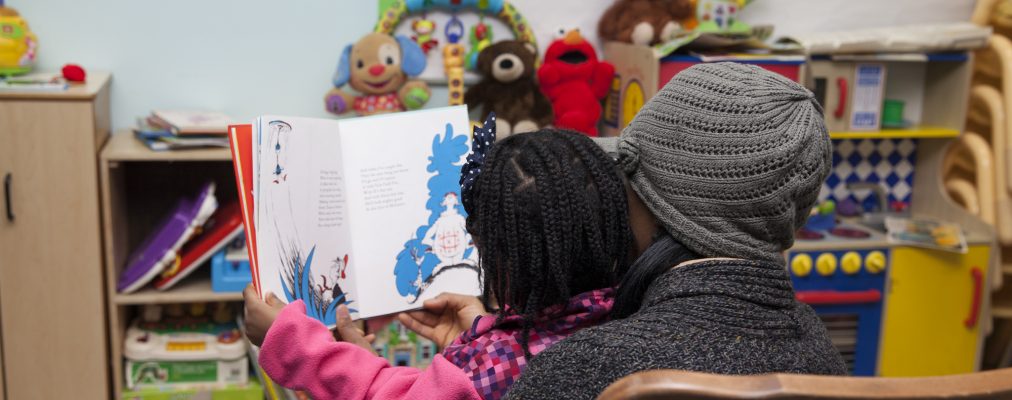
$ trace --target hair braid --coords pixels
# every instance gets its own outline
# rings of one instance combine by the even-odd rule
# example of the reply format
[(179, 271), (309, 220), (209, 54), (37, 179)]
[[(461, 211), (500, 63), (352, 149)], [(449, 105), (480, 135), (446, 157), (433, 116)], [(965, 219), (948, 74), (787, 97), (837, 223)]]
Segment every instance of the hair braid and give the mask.
[(486, 306), (490, 308), (491, 299), (499, 304), (499, 320), (518, 315), (523, 329), (519, 342), (528, 356), (531, 331), (539, 322), (540, 313), (550, 306), (565, 304), (571, 296), (591, 290), (614, 287), (625, 272), (630, 241), (625, 190), (619, 170), (611, 159), (585, 136), (565, 131), (545, 130), (505, 138), (496, 143), (486, 157), (484, 168), (472, 187), (476, 208), (467, 218), (467, 226), (478, 248)]

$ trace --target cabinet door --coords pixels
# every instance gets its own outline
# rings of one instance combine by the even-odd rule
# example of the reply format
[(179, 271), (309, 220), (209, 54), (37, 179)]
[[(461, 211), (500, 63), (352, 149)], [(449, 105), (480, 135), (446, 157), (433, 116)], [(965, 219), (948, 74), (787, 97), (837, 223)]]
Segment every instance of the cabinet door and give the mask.
[(941, 375), (973, 372), (976, 368), (981, 335), (980, 327), (983, 297), (986, 292), (990, 249), (986, 246), (971, 246), (969, 253), (964, 255), (940, 251), (901, 247), (893, 250), (885, 308), (879, 372), (883, 376), (918, 376)]
[[(14, 133), (0, 126), (0, 271), (5, 269), (13, 262), (13, 257), (8, 248), (13, 244), (14, 236), (14, 230), (13, 223), (8, 220), (8, 215), (6, 193), (8, 188), (4, 181), (12, 171), (13, 165), (11, 145), (4, 145), (10, 142), (10, 136)], [(2, 307), (0, 307), (0, 400), (4, 400), (6, 396), (4, 365), (3, 340)], [(2, 304), (2, 298), (3, 274), (0, 272), (0, 304)]]
[(4, 157), (12, 176), (11, 197), (15, 220), (4, 224), (0, 238), (0, 309), (6, 392), (10, 399), (109, 399), (101, 260), (94, 111), (88, 101), (48, 101), (0, 100), (0, 148), (8, 149)]

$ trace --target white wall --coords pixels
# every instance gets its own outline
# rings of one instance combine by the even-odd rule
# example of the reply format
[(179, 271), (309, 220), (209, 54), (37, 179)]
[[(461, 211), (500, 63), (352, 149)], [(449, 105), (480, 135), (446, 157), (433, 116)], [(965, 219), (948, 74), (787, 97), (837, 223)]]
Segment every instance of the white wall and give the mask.
[[(341, 48), (372, 29), (377, 14), (375, 1), (367, 0), (160, 0), (6, 0), (8, 5), (20, 11), (40, 39), (40, 70), (54, 70), (71, 61), (91, 70), (104, 70), (113, 72), (113, 121), (115, 129), (130, 128), (136, 119), (155, 108), (197, 108), (218, 109), (245, 120), (260, 114), (323, 116), (322, 101)], [(817, 29), (841, 29), (913, 22), (967, 20), (975, 0), (757, 0), (742, 17), (750, 23), (777, 23), (777, 34), (802, 32)], [(558, 27), (578, 27), (592, 37), (598, 17), (611, 0), (512, 0), (530, 21), (543, 47)], [(431, 104), (445, 104), (445, 91), (437, 90)]]

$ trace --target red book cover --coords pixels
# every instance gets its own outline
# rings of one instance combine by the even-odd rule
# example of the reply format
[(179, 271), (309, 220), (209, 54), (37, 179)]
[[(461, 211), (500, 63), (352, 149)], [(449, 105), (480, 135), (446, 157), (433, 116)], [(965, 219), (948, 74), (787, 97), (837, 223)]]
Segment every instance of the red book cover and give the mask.
[(218, 208), (203, 226), (203, 231), (196, 235), (183, 245), (175, 264), (168, 268), (154, 285), (157, 290), (167, 290), (198, 268), (212, 256), (241, 234), (243, 228), (240, 208), (237, 202), (233, 201), (228, 204)]
[(253, 150), (253, 134), (252, 125), (247, 124), (243, 125), (230, 125), (228, 134), (236, 180), (240, 207), (242, 212), (242, 222), (245, 227), (247, 246), (253, 283), (257, 293), (262, 295), (260, 291), (258, 260), (256, 252), (256, 231), (254, 223), (253, 166), (252, 154)]

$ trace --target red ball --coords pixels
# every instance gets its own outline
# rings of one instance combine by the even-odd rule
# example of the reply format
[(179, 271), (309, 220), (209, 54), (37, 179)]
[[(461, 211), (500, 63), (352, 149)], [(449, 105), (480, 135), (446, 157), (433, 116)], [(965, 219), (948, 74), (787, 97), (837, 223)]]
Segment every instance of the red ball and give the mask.
[(64, 78), (68, 81), (73, 82), (84, 82), (86, 78), (86, 73), (84, 69), (80, 66), (75, 64), (66, 64), (62, 69), (62, 74)]

